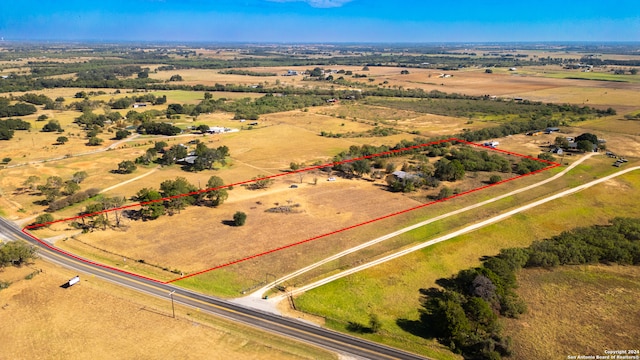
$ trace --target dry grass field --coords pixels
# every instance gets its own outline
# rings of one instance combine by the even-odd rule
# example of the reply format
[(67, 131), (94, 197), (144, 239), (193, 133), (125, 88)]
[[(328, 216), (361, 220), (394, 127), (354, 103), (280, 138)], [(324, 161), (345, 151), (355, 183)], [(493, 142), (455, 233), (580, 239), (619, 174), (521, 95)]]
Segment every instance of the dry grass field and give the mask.
[(528, 311), (518, 319), (505, 320), (505, 329), (512, 337), (514, 350), (513, 357), (522, 360), (537, 359), (567, 358), (568, 355), (606, 355), (603, 350), (626, 349), (637, 349), (640, 344), (640, 267), (634, 266), (567, 266), (552, 270), (528, 269), (519, 272), (517, 293), (527, 302)]
[[(395, 194), (387, 192), (384, 181), (351, 180), (343, 179), (333, 183), (325, 181), (327, 174), (304, 174), (303, 183), (297, 184), (300, 180), (296, 174), (278, 179), (275, 185), (267, 191), (251, 191), (239, 186), (230, 192), (230, 197), (225, 204), (216, 209), (202, 208), (190, 208), (173, 217), (164, 217), (151, 222), (127, 222), (128, 231), (93, 232), (55, 243), (60, 247), (131, 270), (132, 263), (122, 263), (122, 257), (158, 265), (163, 268), (188, 274), (313, 237), (431, 201), (438, 190), (423, 191), (409, 194)], [(175, 174), (175, 170), (166, 169), (157, 171), (151, 176), (113, 190), (110, 194), (132, 193), (148, 184), (153, 187), (170, 174)], [(464, 181), (445, 185), (460, 192), (484, 186), (490, 174), (484, 174), (480, 176), (471, 175)], [(296, 262), (301, 266), (314, 259), (328, 256), (338, 248), (319, 245), (302, 248), (293, 251), (314, 254), (307, 260), (299, 258)], [(340, 248), (348, 248), (371, 238), (368, 230), (358, 230), (356, 234), (347, 234), (348, 241), (341, 241)], [(235, 211), (247, 212), (250, 219), (248, 225), (242, 228), (236, 228), (225, 225)], [(37, 230), (38, 237), (68, 236), (78, 232), (61, 224), (53, 227), (61, 232)], [(271, 272), (280, 274), (293, 270), (291, 262), (277, 260), (276, 265), (269, 259), (257, 261), (263, 264), (271, 264)], [(263, 211), (271, 207), (296, 204), (300, 206), (293, 208), (293, 214), (268, 214)], [(234, 166), (230, 169), (221, 171), (220, 175), (241, 174), (247, 169), (255, 174), (256, 169), (246, 165)], [(389, 222), (377, 224), (381, 232), (408, 220), (401, 218)], [(200, 174), (186, 173), (185, 177), (193, 183), (207, 182)], [(161, 273), (144, 273), (167, 279), (174, 278), (175, 274)], [(317, 243), (334, 243), (344, 236), (340, 235)], [(408, 159), (398, 158), (391, 161), (398, 166)], [(316, 176), (319, 182), (316, 186), (311, 184)], [(295, 183), (300, 189), (290, 188)], [(289, 252), (284, 258), (293, 255)], [(70, 211), (67, 216), (75, 215)]]
[[(31, 266), (20, 268), (8, 268), (0, 272), (0, 280), (13, 282), (9, 288), (0, 291), (0, 336), (3, 340), (0, 355), (1, 359), (154, 359), (164, 358), (175, 359), (335, 359), (334, 355), (321, 350), (205, 315), (188, 308), (176, 306), (176, 319), (172, 318), (170, 301), (139, 294), (81, 274), (81, 283), (65, 290), (59, 286), (77, 274), (39, 260)], [(28, 280), (24, 277), (39, 269), (44, 270)]]
[[(339, 179), (335, 182), (328, 182), (321, 174), (317, 185), (310, 184), (311, 176), (307, 176), (301, 185), (296, 175), (277, 181), (268, 191), (250, 190), (240, 187), (230, 191), (229, 199), (217, 208), (189, 208), (172, 217), (167, 216), (154, 221), (128, 223), (130, 229), (125, 232), (99, 231), (78, 236), (81, 241), (133, 259), (138, 259), (190, 273), (317, 236), (390, 213), (415, 206), (420, 204), (401, 194), (393, 194), (367, 181)], [(242, 211), (248, 214), (247, 224), (242, 227), (233, 227), (223, 223), (230, 220), (236, 211)], [(265, 210), (280, 206), (292, 206), (291, 213), (269, 213)], [(289, 187), (296, 183), (300, 188), (294, 189)]]
[[(60, 176), (66, 180), (77, 170), (89, 173), (81, 189), (116, 187), (105, 194), (130, 197), (143, 187), (159, 188), (160, 182), (180, 176), (201, 188), (213, 174), (222, 177), (227, 184), (288, 170), (290, 162), (325, 162), (354, 144), (393, 145), (404, 139), (442, 135), (491, 126), (495, 123), (426, 114), (355, 103), (341, 103), (260, 116), (256, 127), (232, 120), (233, 114), (217, 113), (181, 117), (173, 123), (182, 128), (200, 124), (238, 128), (242, 131), (221, 135), (188, 135), (172, 138), (143, 136), (119, 144), (114, 150), (0, 170), (0, 214), (14, 220), (41, 214), (45, 207), (34, 203), (40, 196), (18, 191), (27, 176)], [(166, 215), (155, 221), (125, 221), (125, 229), (80, 234), (63, 223), (33, 233), (79, 255), (132, 272), (167, 280), (266, 251), (424, 203), (428, 193), (396, 194), (386, 191), (382, 181), (340, 179), (328, 183), (326, 174), (307, 174), (301, 183), (296, 175), (279, 178), (269, 190), (250, 190), (237, 185), (219, 208), (190, 207), (173, 216)], [(47, 351), (55, 358), (295, 358), (332, 358), (326, 353), (218, 322), (178, 307), (178, 321), (169, 318), (170, 307), (165, 300), (150, 300), (89, 277), (79, 286), (64, 290), (58, 286), (74, 274), (39, 261), (34, 267), (46, 270), (28, 281), (23, 278), (34, 269), (6, 269), (0, 276), (16, 283), (0, 292), (0, 336), (11, 346), (0, 349), (0, 358), (34, 358)], [(365, 336), (438, 358), (458, 358), (434, 340), (416, 337), (401, 329), (397, 320), (418, 318), (419, 289), (435, 285), (435, 280), (479, 263), (479, 257), (509, 246), (522, 246), (578, 225), (602, 224), (615, 215), (640, 216), (638, 174), (631, 174), (539, 207), (477, 231), (417, 252), (311, 291), (298, 299), (303, 309), (323, 316), (329, 326), (343, 331), (348, 320), (366, 323), (370, 312), (380, 315), (382, 332)], [(535, 156), (558, 136), (575, 136), (587, 131), (607, 140), (607, 149), (629, 158), (631, 167), (640, 159), (640, 121), (623, 120), (625, 114), (640, 111), (638, 75), (625, 82), (566, 79), (573, 76), (609, 78), (608, 73), (585, 75), (554, 66), (522, 67), (513, 72), (501, 67), (488, 74), (481, 67), (449, 71), (409, 69), (410, 74), (401, 74), (403, 67), (322, 66), (326, 69), (348, 69), (367, 78), (344, 78), (364, 87), (375, 86), (523, 98), (534, 101), (569, 103), (616, 109), (619, 115), (572, 123), (557, 134), (532, 137), (517, 135), (499, 139), (500, 149)], [(614, 324), (615, 317), (639, 319), (636, 303), (639, 288), (637, 269), (618, 267), (590, 267), (553, 271), (522, 272), (520, 294), (531, 301), (529, 314), (506, 325), (516, 339), (516, 359), (563, 357), (570, 354), (601, 354), (602, 346), (628, 347), (639, 336), (636, 322)], [(409, 225), (547, 178), (561, 169), (555, 170), (452, 200), (181, 281), (177, 284), (222, 296), (229, 297), (351, 247)], [(476, 210), (432, 224), (331, 263), (284, 285), (294, 286), (395, 251), (617, 170), (604, 155), (588, 161), (560, 180)], [(98, 135), (106, 141), (99, 147), (87, 147), (84, 132), (72, 122), (79, 111), (41, 111), (23, 118), (33, 124), (31, 132), (16, 131), (15, 138), (0, 145), (0, 158), (11, 157), (10, 166), (90, 151), (114, 144), (111, 132)], [(136, 159), (158, 139), (173, 145), (199, 139), (210, 147), (229, 146), (231, 156), (224, 168), (196, 173), (177, 167), (140, 166), (132, 175), (112, 174), (120, 161)], [(165, 81), (179, 73), (184, 80), (170, 84), (230, 84), (329, 88), (330, 82), (303, 81), (303, 76), (279, 76), (289, 70), (306, 71), (316, 66), (258, 67), (243, 70), (278, 73), (268, 77), (221, 74), (219, 70), (183, 69), (151, 73), (149, 77)], [(328, 138), (319, 133), (363, 133), (377, 126), (397, 128), (402, 133), (386, 137)], [(155, 91), (156, 96), (166, 95), (169, 103), (196, 104), (204, 97), (203, 92)], [(65, 106), (75, 101), (74, 93), (95, 89), (50, 89), (30, 92), (65, 98)], [(41, 113), (61, 122), (64, 134), (39, 133), (45, 122), (34, 121)], [(196, 50), (205, 57), (226, 59), (246, 57), (241, 50)], [(141, 93), (103, 89), (107, 93), (91, 99), (105, 101)], [(248, 213), (247, 225), (239, 228), (227, 225), (236, 211)], [(214, 98), (257, 98), (263, 94), (214, 92)], [(55, 218), (74, 216), (85, 207), (85, 203), (54, 213)], [(484, 175), (450, 187), (470, 188), (484, 185)], [(294, 204), (291, 214), (269, 213), (266, 209)], [(14, 62), (5, 64), (2, 74), (27, 69)], [(53, 145), (60, 134), (70, 138), (66, 145)], [(167, 105), (144, 107), (164, 112)], [(127, 337), (102, 336), (125, 331)], [(563, 162), (572, 162), (578, 156), (565, 156)], [(550, 52), (549, 56), (562, 58), (565, 54)], [(609, 336), (595, 336), (611, 329)], [(146, 173), (150, 175), (125, 183)]]

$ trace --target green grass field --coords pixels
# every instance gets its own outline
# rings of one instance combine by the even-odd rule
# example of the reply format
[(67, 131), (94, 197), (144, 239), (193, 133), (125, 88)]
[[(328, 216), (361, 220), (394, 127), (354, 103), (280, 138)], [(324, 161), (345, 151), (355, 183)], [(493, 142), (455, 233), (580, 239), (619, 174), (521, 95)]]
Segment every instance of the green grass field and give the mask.
[[(535, 240), (551, 236), (571, 227), (605, 223), (611, 218), (617, 216), (640, 216), (640, 210), (635, 205), (640, 199), (640, 174), (635, 173), (622, 176), (616, 180), (546, 204), (493, 225), (422, 250), (310, 291), (298, 298), (296, 302), (299, 309), (331, 319), (342, 319), (327, 323), (339, 331), (346, 331), (347, 321), (366, 323), (369, 314), (376, 313), (380, 318), (385, 339), (402, 338), (410, 350), (420, 349), (422, 340), (402, 329), (398, 324), (398, 319), (413, 320), (418, 319), (419, 289), (436, 286), (435, 279), (450, 276), (462, 269), (479, 265), (481, 256), (495, 254), (503, 247), (525, 247)], [(459, 219), (458, 224), (465, 224), (467, 219)], [(619, 196), (620, 191), (624, 191), (625, 196)]]

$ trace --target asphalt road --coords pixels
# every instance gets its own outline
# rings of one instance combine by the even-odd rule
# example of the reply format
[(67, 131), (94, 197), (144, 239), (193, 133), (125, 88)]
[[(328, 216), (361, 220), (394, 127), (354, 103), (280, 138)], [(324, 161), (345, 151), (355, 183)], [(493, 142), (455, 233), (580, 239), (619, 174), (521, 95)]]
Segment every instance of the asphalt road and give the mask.
[(76, 271), (82, 276), (87, 274), (150, 295), (170, 300), (169, 293), (174, 291), (173, 298), (176, 304), (187, 306), (240, 323), (323, 348), (356, 359), (426, 359), (421, 356), (333, 331), (314, 325), (288, 318), (248, 308), (223, 300), (201, 294), (171, 285), (160, 283), (131, 274), (126, 274), (114, 269), (97, 265), (74, 255), (54, 250), (51, 246), (40, 242), (26, 234), (12, 222), (0, 217), (0, 233), (7, 239), (22, 239), (39, 247), (39, 255), (42, 259)]

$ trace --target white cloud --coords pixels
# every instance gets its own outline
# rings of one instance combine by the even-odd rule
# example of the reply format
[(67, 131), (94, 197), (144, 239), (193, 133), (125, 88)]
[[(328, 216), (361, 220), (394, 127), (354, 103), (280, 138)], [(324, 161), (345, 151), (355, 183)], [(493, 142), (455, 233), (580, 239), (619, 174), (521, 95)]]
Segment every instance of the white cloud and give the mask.
[(354, 0), (267, 0), (274, 2), (305, 2), (311, 6), (317, 8), (331, 8), (340, 7), (345, 4), (350, 2)]

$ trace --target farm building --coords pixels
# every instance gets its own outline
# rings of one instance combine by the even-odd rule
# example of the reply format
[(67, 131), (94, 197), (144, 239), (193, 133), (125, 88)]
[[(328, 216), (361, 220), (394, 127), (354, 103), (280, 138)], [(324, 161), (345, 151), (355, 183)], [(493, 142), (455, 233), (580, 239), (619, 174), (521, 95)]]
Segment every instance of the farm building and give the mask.
[(415, 174), (407, 173), (408, 172), (397, 170), (399, 171), (396, 171), (391, 174), (396, 180), (400, 180), (404, 181), (411, 180), (419, 178), (419, 176)]
[(235, 132), (239, 131), (238, 129), (234, 129), (222, 127), (209, 127), (209, 130), (207, 130), (207, 133), (214, 134), (219, 134), (224, 133)]
[[(578, 143), (576, 142), (570, 142), (569, 145), (568, 150), (577, 151), (578, 151)], [(599, 147), (595, 144), (592, 144), (592, 150), (593, 152), (597, 152), (598, 148)]]
[(189, 164), (193, 165), (194, 164), (196, 159), (197, 159), (197, 156), (193, 155), (180, 159), (178, 159), (175, 161), (179, 164)]

